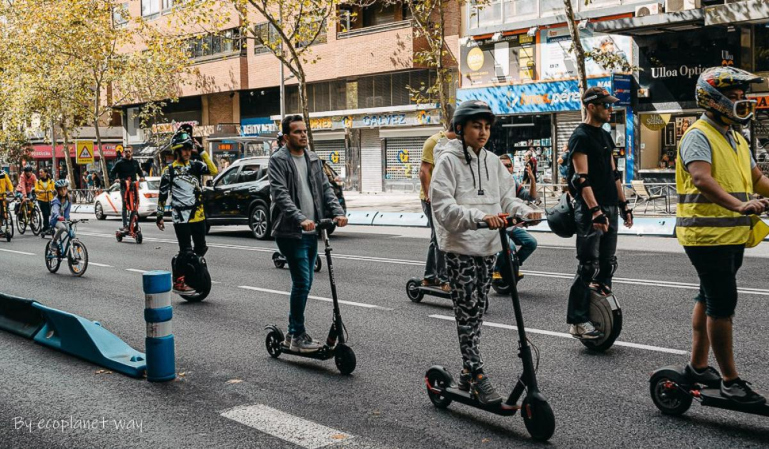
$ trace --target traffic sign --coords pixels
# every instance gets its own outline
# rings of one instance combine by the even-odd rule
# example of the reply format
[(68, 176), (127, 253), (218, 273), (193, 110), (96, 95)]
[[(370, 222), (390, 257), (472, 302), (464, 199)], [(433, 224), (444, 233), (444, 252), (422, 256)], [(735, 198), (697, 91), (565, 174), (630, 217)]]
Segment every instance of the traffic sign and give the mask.
[(121, 152), (125, 149), (124, 148), (122, 144), (118, 144), (115, 148), (116, 153), (123, 153)]
[(90, 164), (95, 162), (94, 153), (94, 145), (92, 141), (75, 141), (75, 146), (76, 160), (77, 164), (81, 165)]

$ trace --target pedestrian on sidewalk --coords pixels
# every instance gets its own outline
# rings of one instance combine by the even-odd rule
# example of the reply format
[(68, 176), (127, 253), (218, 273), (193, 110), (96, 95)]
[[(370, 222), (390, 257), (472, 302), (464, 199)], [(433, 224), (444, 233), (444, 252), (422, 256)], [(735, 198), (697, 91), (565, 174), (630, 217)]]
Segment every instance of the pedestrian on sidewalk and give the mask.
[(576, 250), (579, 263), (569, 296), (567, 318), (571, 335), (579, 339), (598, 339), (601, 335), (589, 318), (591, 289), (603, 295), (611, 294), (612, 277), (618, 265), (616, 256), (618, 216), (622, 215), (625, 226), (629, 228), (633, 226), (633, 216), (626, 200), (621, 181), (621, 174), (616, 168), (613, 156), (614, 143), (610, 134), (601, 127), (610, 120), (614, 103), (620, 101), (603, 88), (594, 87), (585, 91), (582, 100), (586, 113), (585, 121), (576, 128), (567, 144), (571, 152), (571, 163), (568, 174), (572, 195), (575, 199), (575, 217), (577, 228)]
[(348, 221), (323, 170), (322, 164), (315, 152), (308, 149), (307, 127), (301, 115), (289, 115), (284, 118), (281, 124), (282, 131), (285, 137), (286, 145), (272, 155), (268, 164), (270, 191), (272, 199), (271, 210), (272, 234), (280, 251), (286, 258), (290, 271), (292, 282), (288, 331), (285, 342), (292, 352), (311, 352), (319, 350), (322, 345), (307, 334), (305, 326), (305, 306), (313, 281), (313, 269), (317, 254), (316, 222), (331, 216), (338, 227), (345, 227)]
[[(502, 248), (498, 230), (507, 224), (499, 214), (504, 212), (513, 216), (535, 219), (541, 218), (541, 213), (532, 209), (515, 196), (513, 183), (509, 181), (510, 175), (497, 156), (485, 149), (495, 117), (486, 102), (473, 100), (460, 103), (452, 120), (458, 139), (441, 140), (436, 149), (440, 151), (429, 192), (431, 198), (438, 244), (445, 254), (463, 365), (458, 388), (469, 392), (484, 405), (499, 404), (502, 400), (485, 374), (480, 349), (481, 326), (491, 284), (493, 265), (497, 254)], [(486, 222), (490, 229), (477, 229), (480, 221)]]
[(423, 286), (440, 286), (442, 290), (446, 292), (450, 291), (446, 270), (444, 254), (438, 246), (432, 215), (431, 200), (429, 195), (432, 176), (436, 158), (434, 152), (439, 141), (457, 139), (451, 124), (453, 117), (454, 107), (449, 104), (447, 121), (449, 125), (448, 129), (431, 136), (424, 142), (419, 175), (421, 187), (420, 192), (420, 197), (422, 208), (431, 229), (431, 234), (424, 275), (422, 283)]
[[(755, 164), (747, 140), (731, 127), (748, 125), (753, 115), (756, 101), (745, 98), (751, 84), (764, 81), (761, 77), (733, 67), (717, 67), (704, 70), (698, 80), (696, 90), (697, 104), (706, 111), (685, 133), (680, 143), (676, 177), (676, 186), (679, 199), (677, 207), (676, 235), (700, 278), (700, 287), (692, 315), (692, 348), (690, 361), (683, 371), (692, 380), (720, 390), (724, 398), (745, 405), (760, 405), (766, 402), (765, 397), (752, 389), (749, 383), (741, 379), (736, 368), (733, 351), (733, 319), (738, 297), (736, 275), (742, 264), (745, 247), (750, 240), (753, 221), (749, 215), (760, 214), (769, 206), (769, 199), (750, 200), (754, 192), (769, 198), (769, 180)], [(721, 370), (721, 374), (708, 364), (710, 348)]]

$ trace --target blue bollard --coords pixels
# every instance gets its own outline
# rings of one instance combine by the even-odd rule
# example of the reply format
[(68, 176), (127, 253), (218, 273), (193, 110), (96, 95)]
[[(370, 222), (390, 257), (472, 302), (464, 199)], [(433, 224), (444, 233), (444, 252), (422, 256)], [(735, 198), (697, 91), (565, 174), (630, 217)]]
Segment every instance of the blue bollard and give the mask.
[(145, 294), (145, 306), (144, 315), (147, 329), (146, 346), (147, 379), (151, 382), (169, 381), (176, 378), (175, 367), (175, 359), (174, 338), (171, 327), (172, 317), (171, 294), (171, 273), (167, 271), (151, 271), (143, 274), (143, 290)]

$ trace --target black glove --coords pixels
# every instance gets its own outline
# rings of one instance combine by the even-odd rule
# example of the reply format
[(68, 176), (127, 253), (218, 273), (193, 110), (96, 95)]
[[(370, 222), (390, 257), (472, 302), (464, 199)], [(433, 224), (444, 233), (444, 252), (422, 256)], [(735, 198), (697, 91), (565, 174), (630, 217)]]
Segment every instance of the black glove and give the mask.
[(630, 204), (626, 201), (619, 201), (619, 206), (621, 210), (620, 212), (624, 219), (624, 221), (629, 221), (633, 219), (634, 217), (632, 209), (631, 209), (627, 206)]
[(597, 216), (592, 220), (594, 224), (608, 225), (609, 223), (608, 217), (603, 213), (601, 213), (601, 214)]

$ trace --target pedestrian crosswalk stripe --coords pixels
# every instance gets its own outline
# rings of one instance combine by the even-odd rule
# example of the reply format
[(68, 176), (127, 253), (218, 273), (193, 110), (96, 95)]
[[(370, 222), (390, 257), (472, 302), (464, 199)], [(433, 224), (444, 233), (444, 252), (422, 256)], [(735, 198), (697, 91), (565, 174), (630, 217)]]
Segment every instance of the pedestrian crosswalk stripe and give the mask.
[(281, 411), (262, 404), (240, 406), (221, 412), (222, 416), (265, 433), (307, 449), (317, 449), (351, 439), (352, 435), (340, 431)]

